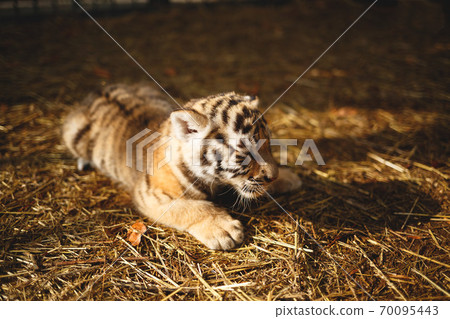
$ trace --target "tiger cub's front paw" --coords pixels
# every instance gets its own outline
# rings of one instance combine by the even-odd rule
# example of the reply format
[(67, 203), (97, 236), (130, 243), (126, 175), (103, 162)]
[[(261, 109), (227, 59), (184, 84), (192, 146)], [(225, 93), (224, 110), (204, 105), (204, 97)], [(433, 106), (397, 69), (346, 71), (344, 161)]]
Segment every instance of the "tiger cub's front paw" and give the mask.
[(301, 180), (295, 172), (288, 168), (279, 168), (279, 175), (277, 179), (268, 186), (268, 192), (274, 194), (278, 194), (287, 193), (296, 190), (300, 188), (302, 184)]
[(242, 243), (244, 236), (244, 230), (241, 222), (233, 218), (227, 214), (223, 213), (218, 215), (210, 215), (202, 221), (195, 224), (190, 227), (189, 232), (210, 249), (219, 250), (228, 250), (233, 248)]

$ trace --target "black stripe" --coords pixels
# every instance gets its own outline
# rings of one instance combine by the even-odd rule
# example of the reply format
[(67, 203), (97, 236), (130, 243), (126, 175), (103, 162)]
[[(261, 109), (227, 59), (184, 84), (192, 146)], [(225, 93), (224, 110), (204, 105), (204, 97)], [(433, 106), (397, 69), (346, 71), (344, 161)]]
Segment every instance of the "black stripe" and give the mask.
[[(251, 117), (252, 123), (256, 121), (259, 117), (262, 114), (258, 111), (260, 110), (250, 110), (251, 114), (249, 117), (250, 119)], [(260, 118), (263, 120), (263, 117)]]
[(88, 133), (91, 127), (91, 123), (87, 123), (82, 129), (78, 130), (78, 131), (73, 140), (73, 142), (72, 144), (75, 149), (76, 147), (76, 146), (80, 141), (84, 135)]
[(97, 133), (96, 136), (93, 137), (91, 136), (87, 146), (86, 152), (87, 156), (87, 159), (85, 160), (91, 160), (92, 158), (93, 149), (95, 146), (97, 140), (100, 134), (101, 133)]
[(259, 126), (258, 128), (254, 130), (253, 135), (254, 139), (257, 141), (259, 141), (261, 138)]
[(243, 113), (245, 118), (249, 118), (251, 115), (251, 114), (250, 110), (246, 107), (243, 108)]
[(222, 161), (221, 159), (217, 159), (216, 164), (215, 172), (218, 173), (216, 172), (220, 172), (224, 170), (221, 166)]
[(130, 114), (130, 110), (126, 108), (128, 107), (127, 106), (121, 102), (117, 100), (114, 101), (117, 106), (118, 106), (120, 111), (126, 116), (128, 116)]
[(173, 197), (167, 193), (165, 191), (161, 190), (162, 194), (170, 198), (171, 199), (173, 199)]
[(213, 139), (215, 135), (218, 131), (218, 128), (215, 128), (211, 130), (208, 134), (206, 138), (207, 139)]
[(224, 124), (227, 124), (229, 119), (228, 112), (227, 108), (226, 110), (225, 108), (222, 112), (222, 122), (223, 120)]
[(238, 104), (239, 103), (235, 100), (233, 100), (231, 99), (228, 103), (228, 107), (230, 107)]
[(255, 117), (257, 117), (261, 115), (260, 111), (257, 109), (250, 109), (251, 114)]
[(204, 156), (201, 158), (201, 165), (204, 166), (206, 165), (211, 164), (210, 160)]
[(241, 176), (245, 175), (249, 173), (249, 172), (248, 168), (247, 170), (237, 172), (232, 175), (232, 178), (239, 176)]
[(242, 171), (236, 173), (236, 175), (244, 175), (248, 174), (250, 170), (248, 169), (246, 169)]
[(160, 197), (156, 192), (151, 193), (153, 194), (153, 196), (158, 202), (160, 204), (162, 203), (162, 199)]
[(224, 100), (222, 99), (221, 99), (217, 101), (216, 102), (213, 106), (210, 113), (210, 117), (214, 117), (216, 114), (216, 112), (219, 106), (221, 106)]
[(150, 104), (147, 104), (142, 101), (139, 102), (141, 103), (135, 103), (128, 111), (128, 115), (133, 119), (134, 119), (141, 116), (142, 114), (146, 112), (146, 110), (149, 105)]
[(141, 200), (143, 206), (144, 204), (145, 206), (145, 201), (144, 196), (142, 192), (142, 190), (141, 188), (138, 192), (138, 194)]
[(184, 162), (181, 162), (178, 166), (182, 174), (187, 178), (190, 183), (194, 183), (196, 179), (195, 177), (194, 179), (193, 173), (189, 170)]
[(179, 168), (182, 173), (188, 180), (190, 184), (193, 184), (193, 188), (194, 187), (201, 192), (205, 194), (210, 194), (208, 190), (211, 188), (200, 179), (202, 178), (198, 179), (197, 178), (194, 174), (187, 166), (183, 161), (182, 163), (178, 165)]
[(150, 179), (149, 178), (150, 176), (146, 174), (145, 176), (145, 180), (147, 188), (148, 189), (150, 189)]
[(235, 132), (239, 132), (241, 128), (241, 127), (243, 124), (244, 118), (242, 114), (238, 114), (236, 117), (236, 119), (234, 125), (234, 130)]
[(185, 111), (192, 112), (197, 114), (202, 115), (201, 113), (194, 109), (182, 109), (180, 110), (176, 110), (179, 111)]
[(243, 134), (245, 134), (249, 133), (252, 128), (252, 125), (248, 124), (244, 126), (242, 130)]
[(238, 167), (233, 169), (229, 168), (225, 168), (224, 170), (228, 172), (235, 173), (239, 172), (240, 171), (242, 167)]
[(223, 134), (219, 133), (217, 135), (216, 133), (215, 139), (218, 140), (220, 140), (218, 141), (224, 143), (225, 139)]
[(207, 155), (208, 151), (208, 148), (205, 146), (203, 146), (201, 150), (201, 164), (204, 165), (211, 164), (211, 163), (207, 157), (204, 155)]

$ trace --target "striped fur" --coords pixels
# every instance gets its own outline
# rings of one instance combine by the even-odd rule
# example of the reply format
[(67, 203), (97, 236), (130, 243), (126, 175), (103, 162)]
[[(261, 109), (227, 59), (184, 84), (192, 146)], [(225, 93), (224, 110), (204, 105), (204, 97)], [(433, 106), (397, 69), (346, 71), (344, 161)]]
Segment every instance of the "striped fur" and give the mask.
[[(135, 204), (141, 213), (153, 220), (190, 233), (211, 249), (231, 249), (243, 241), (243, 228), (240, 222), (232, 218), (223, 207), (214, 204), (224, 188), (232, 187), (243, 201), (257, 198), (265, 193), (262, 189), (288, 191), (298, 187), (300, 183), (296, 175), (285, 169), (279, 169), (271, 154), (268, 141), (260, 145), (258, 151), (264, 161), (259, 163), (252, 158), (247, 166), (241, 164), (247, 157), (249, 148), (270, 137), (264, 118), (252, 123), (261, 115), (257, 108), (258, 99), (230, 92), (190, 101), (181, 109), (173, 109), (171, 105), (157, 89), (143, 85), (112, 85), (97, 93), (91, 95), (74, 111), (68, 115), (64, 123), (62, 133), (65, 144), (78, 159), (81, 169), (87, 162), (113, 179), (122, 183), (131, 192)], [(146, 144), (145, 149), (150, 148), (164, 137), (171, 137), (165, 145), (157, 148), (154, 154), (155, 163), (161, 162), (165, 157), (167, 146), (171, 151), (171, 160), (159, 169), (155, 165), (153, 174), (146, 174), (126, 165), (126, 141), (145, 129), (160, 133), (160, 137)], [(209, 143), (193, 147), (193, 140)], [(144, 163), (148, 161), (145, 150), (141, 159)], [(194, 163), (193, 158), (198, 158), (200, 162)]]

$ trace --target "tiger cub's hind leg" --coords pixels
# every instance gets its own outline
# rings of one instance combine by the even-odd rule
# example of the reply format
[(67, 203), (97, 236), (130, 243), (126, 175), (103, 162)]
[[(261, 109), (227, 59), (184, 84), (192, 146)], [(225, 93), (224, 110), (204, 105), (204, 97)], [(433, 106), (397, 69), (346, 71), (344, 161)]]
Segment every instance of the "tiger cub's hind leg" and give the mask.
[(91, 162), (84, 159), (80, 157), (80, 158), (77, 159), (77, 168), (79, 171), (83, 171), (89, 169), (91, 166)]
[(86, 169), (90, 164), (90, 160), (88, 154), (88, 150), (90, 138), (91, 124), (90, 119), (84, 114), (83, 109), (71, 112), (66, 118), (63, 125), (62, 132), (62, 136), (66, 146), (68, 147), (71, 152), (77, 159), (77, 166), (78, 170), (82, 171)]
[(295, 172), (289, 168), (285, 167), (279, 169), (279, 175), (277, 179), (270, 184), (267, 190), (270, 194), (281, 194), (290, 192), (296, 190), (300, 188), (302, 184), (301, 180)]

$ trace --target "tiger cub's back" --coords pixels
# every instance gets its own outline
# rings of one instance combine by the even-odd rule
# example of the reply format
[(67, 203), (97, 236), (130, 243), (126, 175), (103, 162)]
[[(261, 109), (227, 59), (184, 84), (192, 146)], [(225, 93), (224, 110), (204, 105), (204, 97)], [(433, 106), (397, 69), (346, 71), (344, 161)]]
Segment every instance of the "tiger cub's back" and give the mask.
[(95, 94), (91, 94), (79, 107), (68, 115), (65, 120), (62, 133), (64, 142), (72, 153), (78, 158), (80, 163), (89, 163), (117, 181), (120, 181), (127, 186), (131, 186), (140, 172), (135, 169), (126, 166), (126, 141), (146, 128), (155, 132), (168, 117), (173, 108), (159, 91), (147, 85), (136, 85), (132, 86), (122, 85), (112, 85)]

